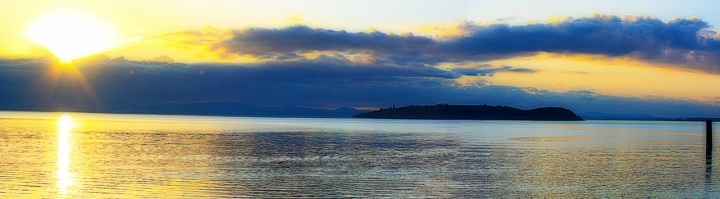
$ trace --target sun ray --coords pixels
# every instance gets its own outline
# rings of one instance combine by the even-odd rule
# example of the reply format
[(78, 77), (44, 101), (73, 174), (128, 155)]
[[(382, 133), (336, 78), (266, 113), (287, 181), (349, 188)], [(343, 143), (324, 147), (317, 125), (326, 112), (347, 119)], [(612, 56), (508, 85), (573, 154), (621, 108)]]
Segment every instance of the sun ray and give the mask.
[(71, 80), (74, 85), (79, 85), (83, 91), (87, 98), (88, 96), (91, 101), (92, 105), (96, 106), (102, 106), (103, 104), (100, 98), (91, 86), (87, 81), (86, 79), (78, 69), (78, 68), (71, 65), (67, 69), (70, 74), (71, 78)]
[(26, 39), (47, 49), (61, 62), (50, 66), (47, 72), (41, 80), (41, 90), (45, 90), (46, 104), (51, 105), (59, 100), (54, 98), (59, 87), (66, 86), (71, 89), (79, 88), (83, 93), (71, 93), (74, 95), (82, 95), (82, 101), (76, 101), (76, 96), (72, 96), (67, 99), (76, 104), (88, 102), (95, 107), (102, 106), (103, 104), (100, 98), (81, 72), (75, 65), (71, 64), (73, 60), (97, 54), (115, 47), (120, 40), (117, 31), (107, 22), (96, 16), (70, 9), (57, 9), (38, 16), (34, 20), (27, 24), (23, 33)]
[(102, 100), (79, 69), (75, 65), (66, 63), (57, 63), (49, 68), (36, 87), (43, 87), (47, 89), (39, 89), (45, 91), (41, 95), (45, 97), (45, 101), (46, 105), (51, 105), (51, 102), (56, 101), (53, 96), (62, 79), (67, 78), (69, 81), (67, 86), (75, 88), (78, 87), (82, 90), (81, 97), (90, 101), (90, 105), (95, 108), (105, 106)]

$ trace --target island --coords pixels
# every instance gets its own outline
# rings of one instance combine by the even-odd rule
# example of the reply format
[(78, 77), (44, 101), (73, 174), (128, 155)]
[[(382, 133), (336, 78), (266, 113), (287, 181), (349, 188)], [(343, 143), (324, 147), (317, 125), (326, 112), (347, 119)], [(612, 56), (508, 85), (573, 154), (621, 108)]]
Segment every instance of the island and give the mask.
[(354, 115), (353, 118), (371, 118), (394, 119), (431, 119), (454, 120), (526, 120), (549, 121), (583, 121), (584, 119), (577, 115), (573, 111), (559, 107), (547, 107), (525, 110), (507, 106), (473, 105), (458, 105), (438, 104), (430, 106), (419, 106), (413, 105), (404, 107), (383, 109)]

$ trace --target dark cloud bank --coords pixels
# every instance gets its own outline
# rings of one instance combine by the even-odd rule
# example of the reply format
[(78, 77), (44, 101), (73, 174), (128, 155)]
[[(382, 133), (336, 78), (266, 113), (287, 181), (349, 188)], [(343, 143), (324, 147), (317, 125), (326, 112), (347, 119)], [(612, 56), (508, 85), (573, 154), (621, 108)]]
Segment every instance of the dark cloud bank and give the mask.
[[(289, 104), (306, 107), (387, 107), (392, 105), (429, 104), (445, 103), (454, 104), (496, 104), (527, 108), (546, 106), (562, 106), (578, 112), (641, 113), (657, 116), (718, 117), (720, 106), (687, 99), (668, 99), (655, 97), (639, 98), (614, 97), (583, 90), (558, 93), (535, 89), (493, 85), (465, 86), (457, 85), (455, 79), (461, 76), (483, 76), (514, 72), (533, 73), (538, 71), (510, 66), (494, 66), (482, 64), (472, 67), (458, 67), (445, 70), (436, 68), (437, 64), (443, 62), (469, 63), (541, 52), (600, 54), (610, 56), (629, 56), (650, 61), (678, 63), (679, 67), (710, 73), (720, 73), (718, 54), (720, 43), (717, 33), (707, 30), (708, 24), (700, 19), (676, 19), (665, 22), (647, 17), (621, 18), (613, 16), (597, 15), (592, 17), (567, 20), (559, 23), (518, 26), (498, 25), (480, 26), (469, 22), (461, 27), (469, 33), (462, 36), (430, 38), (409, 34), (395, 35), (378, 32), (358, 33), (320, 29), (298, 26), (280, 29), (253, 28), (233, 31), (229, 38), (221, 39), (217, 33), (187, 32), (173, 33), (175, 37), (182, 36), (185, 45), (200, 45), (223, 56), (238, 56), (251, 55), (266, 60), (258, 64), (190, 64), (172, 63), (172, 58), (164, 57), (158, 61), (137, 62), (120, 59), (111, 60), (105, 57), (75, 62), (77, 67), (98, 98), (92, 98), (76, 79), (70, 78), (70, 72), (63, 73), (57, 81), (48, 80), (54, 64), (51, 60), (0, 60), (0, 109), (39, 109), (52, 110), (85, 108), (98, 110), (136, 105), (179, 103), (247, 103), (264, 106), (283, 106)], [(312, 59), (306, 58), (301, 54), (320, 51), (324, 54)], [(354, 60), (353, 55), (372, 55), (369, 59), (360, 61)]]
[(206, 42), (219, 37), (198, 32), (189, 31), (184, 34), (194, 39), (178, 42), (195, 43), (190, 41), (204, 40), (204, 45), (211, 45), (209, 49), (225, 56), (236, 55), (251, 55), (262, 58), (287, 59), (296, 57), (298, 53), (314, 51), (336, 51), (348, 53), (366, 53), (374, 55), (377, 62), (403, 64), (436, 64), (440, 62), (459, 62), (471, 60), (487, 60), (543, 52), (597, 54), (611, 56), (629, 56), (644, 60), (678, 64), (689, 69), (711, 73), (720, 74), (720, 36), (717, 32), (709, 30), (710, 26), (707, 22), (697, 19), (675, 19), (665, 22), (654, 18), (639, 16), (620, 17), (608, 15), (596, 15), (577, 19), (568, 18), (562, 22), (547, 24), (535, 24), (520, 26), (511, 26), (503, 24), (481, 26), (469, 22), (459, 26), (468, 33), (461, 36), (431, 38), (413, 35), (409, 33), (398, 35), (376, 32), (359, 32), (355, 33), (297, 26), (280, 29), (251, 28), (232, 31), (231, 38)]
[(305, 107), (385, 107), (397, 105), (449, 103), (454, 104), (496, 104), (527, 108), (546, 106), (560, 106), (569, 108), (577, 112), (642, 113), (658, 116), (717, 116), (720, 106), (701, 103), (697, 101), (656, 98), (626, 98), (601, 95), (588, 91), (576, 91), (557, 93), (529, 88), (504, 86), (464, 87), (453, 84), (460, 73), (430, 68), (356, 65), (317, 61), (263, 63), (254, 65), (242, 65), (143, 63), (123, 60), (105, 61), (97, 63), (78, 63), (78, 68), (98, 96), (99, 101), (93, 101), (77, 82), (73, 83), (68, 72), (63, 73), (54, 87), (47, 77), (52, 64), (17, 60), (4, 62), (0, 67), (0, 108), (7, 109), (35, 110), (39, 109), (60, 110), (84, 109), (99, 110), (129, 106), (174, 103), (247, 103), (264, 106), (282, 106), (290, 104)]

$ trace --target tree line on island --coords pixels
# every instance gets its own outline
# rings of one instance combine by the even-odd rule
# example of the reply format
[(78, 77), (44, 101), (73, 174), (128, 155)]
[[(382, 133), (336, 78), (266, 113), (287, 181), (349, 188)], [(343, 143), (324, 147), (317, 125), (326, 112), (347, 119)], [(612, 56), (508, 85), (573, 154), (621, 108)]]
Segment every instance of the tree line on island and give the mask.
[(528, 120), (551, 121), (583, 121), (584, 119), (577, 115), (573, 111), (559, 107), (547, 107), (525, 110), (507, 106), (473, 105), (459, 105), (437, 104), (438, 105), (421, 106), (413, 105), (397, 108), (394, 106), (390, 108), (357, 114), (352, 117), (357, 118), (373, 118), (396, 119), (436, 119), (459, 120)]

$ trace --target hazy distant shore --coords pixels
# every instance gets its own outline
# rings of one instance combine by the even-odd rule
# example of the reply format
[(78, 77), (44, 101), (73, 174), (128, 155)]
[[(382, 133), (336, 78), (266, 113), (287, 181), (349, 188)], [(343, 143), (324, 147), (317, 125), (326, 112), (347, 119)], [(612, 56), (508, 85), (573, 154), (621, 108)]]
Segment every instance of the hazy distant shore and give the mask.
[[(279, 107), (268, 107), (242, 103), (191, 103), (187, 104), (136, 105), (118, 107), (98, 108), (51, 108), (47, 107), (25, 108), (6, 108), (0, 107), (0, 111), (18, 111), (41, 112), (81, 112), (94, 113), (129, 114), (172, 115), (215, 116), (242, 117), (287, 117), (310, 118), (348, 118), (373, 111), (355, 109), (350, 107), (342, 107), (334, 109), (312, 108), (307, 108), (290, 105)], [(720, 118), (690, 117), (657, 117), (644, 114), (611, 114), (596, 112), (590, 112), (586, 113), (574, 113), (578, 116), (585, 120), (622, 120), (645, 121), (703, 121), (710, 119), (720, 122)], [(391, 107), (380, 109), (383, 110), (389, 110), (394, 109)], [(433, 118), (436, 119), (453, 119), (451, 118)], [(419, 118), (417, 117), (408, 117), (407, 119)]]

